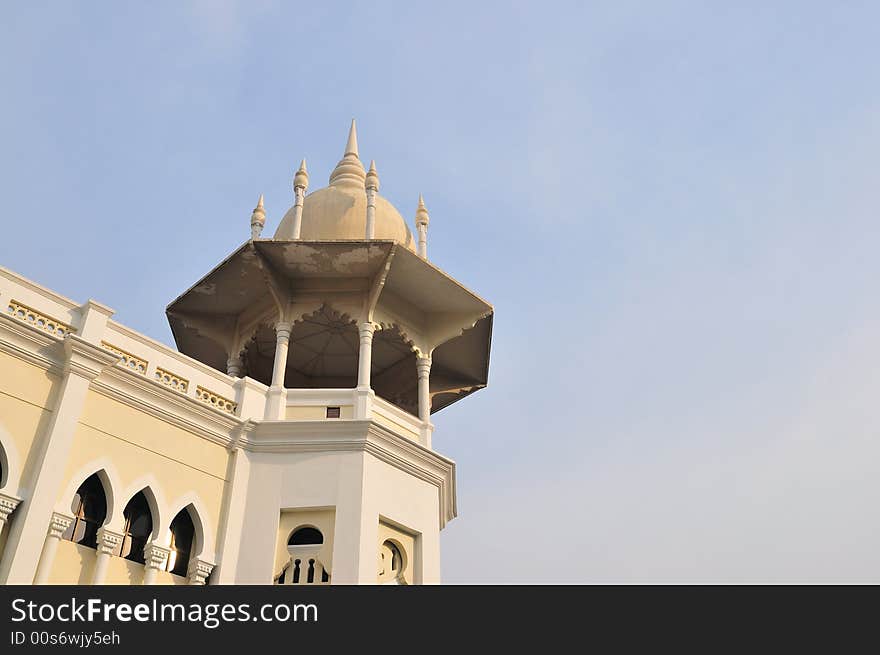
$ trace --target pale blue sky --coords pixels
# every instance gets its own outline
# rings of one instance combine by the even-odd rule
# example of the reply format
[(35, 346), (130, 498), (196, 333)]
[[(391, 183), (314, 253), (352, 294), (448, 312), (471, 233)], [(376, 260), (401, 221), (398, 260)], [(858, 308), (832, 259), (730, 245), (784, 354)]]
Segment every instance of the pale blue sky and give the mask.
[(270, 232), (292, 202), (291, 177), (301, 157), (308, 158), (313, 188), (322, 186), (342, 151), (350, 117), (358, 118), (361, 156), (377, 160), (384, 194), (411, 220), (421, 191), (431, 212), (431, 259), (496, 305), (490, 387), (436, 415), (435, 447), (458, 462), (459, 517), (442, 534), (444, 577), (449, 582), (730, 581), (880, 581), (880, 215), (880, 6), (870, 2), (626, 2), (575, 3), (5, 2), (0, 23), (1, 136), (0, 192), (6, 204), (0, 263), (75, 300), (93, 297), (116, 308), (118, 321), (172, 344), (163, 307), (248, 237), (250, 211), (264, 192)]

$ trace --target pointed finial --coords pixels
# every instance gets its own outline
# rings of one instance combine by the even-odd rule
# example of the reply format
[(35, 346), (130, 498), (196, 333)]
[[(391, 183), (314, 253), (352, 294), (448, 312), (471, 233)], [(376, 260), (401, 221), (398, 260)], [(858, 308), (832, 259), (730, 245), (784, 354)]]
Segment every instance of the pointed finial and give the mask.
[(353, 118), (352, 121), (344, 155), (331, 174), (329, 181), (330, 185), (342, 187), (347, 186), (355, 186), (364, 189), (365, 173), (363, 165), (359, 159), (356, 128), (355, 120)]
[(416, 225), (423, 225), (427, 226), (429, 223), (429, 215), (424, 202), (422, 194), (420, 192), (417, 210), (415, 219)]
[(304, 158), (294, 177), (293, 185), (295, 190), (300, 188), (304, 190), (308, 188), (309, 178), (306, 166), (306, 161)]
[(365, 185), (367, 189), (375, 191), (379, 190), (380, 183), (374, 160), (371, 160), (370, 166), (369, 170), (366, 175)]
[(359, 156), (358, 149), (356, 126), (356, 124), (354, 117), (352, 120), (344, 155), (354, 154), (357, 158)]
[(251, 227), (251, 238), (255, 239), (259, 237), (265, 224), (266, 215), (264, 208), (264, 197), (261, 193), (257, 205), (253, 210), (250, 223)]

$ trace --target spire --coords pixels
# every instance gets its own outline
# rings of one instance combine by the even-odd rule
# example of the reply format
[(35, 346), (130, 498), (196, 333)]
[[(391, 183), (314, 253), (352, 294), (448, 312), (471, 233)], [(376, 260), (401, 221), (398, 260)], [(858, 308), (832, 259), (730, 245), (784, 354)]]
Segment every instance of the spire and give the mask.
[(420, 192), (418, 203), (415, 220), (417, 225), (423, 225), (427, 226), (429, 222), (429, 215), (424, 202), (422, 194)]
[(346, 147), (344, 154), (345, 155), (353, 154), (355, 157), (359, 157), (357, 139), (356, 124), (355, 119), (352, 119)]
[(261, 193), (257, 205), (253, 210), (250, 223), (251, 227), (251, 238), (255, 239), (259, 237), (265, 224), (265, 220), (266, 216), (264, 208), (264, 197)]
[(374, 160), (371, 160), (370, 166), (369, 170), (366, 175), (365, 185), (367, 189), (371, 189), (375, 191), (379, 191), (379, 177), (376, 168)]
[(348, 138), (344, 155), (331, 174), (329, 181), (329, 185), (342, 187), (349, 186), (364, 188), (365, 176), (364, 168), (359, 158), (357, 140), (356, 125), (353, 118)]
[(294, 189), (300, 188), (304, 190), (308, 187), (309, 178), (306, 166), (306, 160), (303, 159), (300, 166), (295, 175), (293, 183)]

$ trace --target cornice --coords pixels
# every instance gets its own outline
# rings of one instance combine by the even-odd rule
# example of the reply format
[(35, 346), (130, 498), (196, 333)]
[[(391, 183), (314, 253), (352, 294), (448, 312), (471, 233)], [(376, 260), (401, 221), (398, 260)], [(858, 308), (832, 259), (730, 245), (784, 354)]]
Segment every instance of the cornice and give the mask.
[(92, 382), (91, 388), (95, 391), (135, 409), (141, 411), (224, 447), (229, 448), (237, 429), (243, 422), (239, 418), (183, 395), (157, 382), (136, 373), (120, 367), (114, 367)]
[(62, 365), (64, 373), (73, 373), (89, 380), (93, 380), (106, 370), (116, 364), (119, 360), (119, 356), (89, 342), (74, 334), (67, 334), (62, 342), (65, 358)]
[(46, 370), (52, 370), (56, 373), (61, 373), (61, 362), (52, 348), (60, 339), (9, 316), (4, 313), (0, 313), (0, 350), (6, 353)]
[(373, 420), (342, 420), (333, 421), (265, 421), (257, 423), (254, 432), (242, 436), (242, 447), (251, 452), (268, 453), (359, 452), (364, 452), (402, 471), (437, 487), (440, 495), (440, 528), (444, 527), (446, 523), (457, 515), (455, 487), (455, 462), (396, 433)]

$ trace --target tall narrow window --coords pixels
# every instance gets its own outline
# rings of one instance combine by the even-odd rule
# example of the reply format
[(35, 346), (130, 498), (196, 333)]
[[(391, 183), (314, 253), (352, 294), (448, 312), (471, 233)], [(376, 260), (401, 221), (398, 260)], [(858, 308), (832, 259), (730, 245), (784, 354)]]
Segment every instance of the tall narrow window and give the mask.
[(167, 564), (167, 570), (173, 574), (180, 576), (186, 576), (191, 555), (195, 530), (193, 522), (188, 510), (184, 508), (177, 515), (172, 522), (170, 528), (171, 535), (170, 546), (170, 553)]
[(103, 486), (97, 474), (93, 474), (82, 483), (75, 494), (71, 507), (74, 516), (74, 520), (62, 536), (63, 538), (91, 548), (97, 548), (97, 531), (103, 524), (106, 518), (107, 507), (106, 498)]
[(131, 561), (143, 564), (145, 562), (144, 549), (153, 529), (152, 517), (148, 502), (143, 492), (138, 492), (128, 503), (124, 510), (124, 535), (117, 554)]

